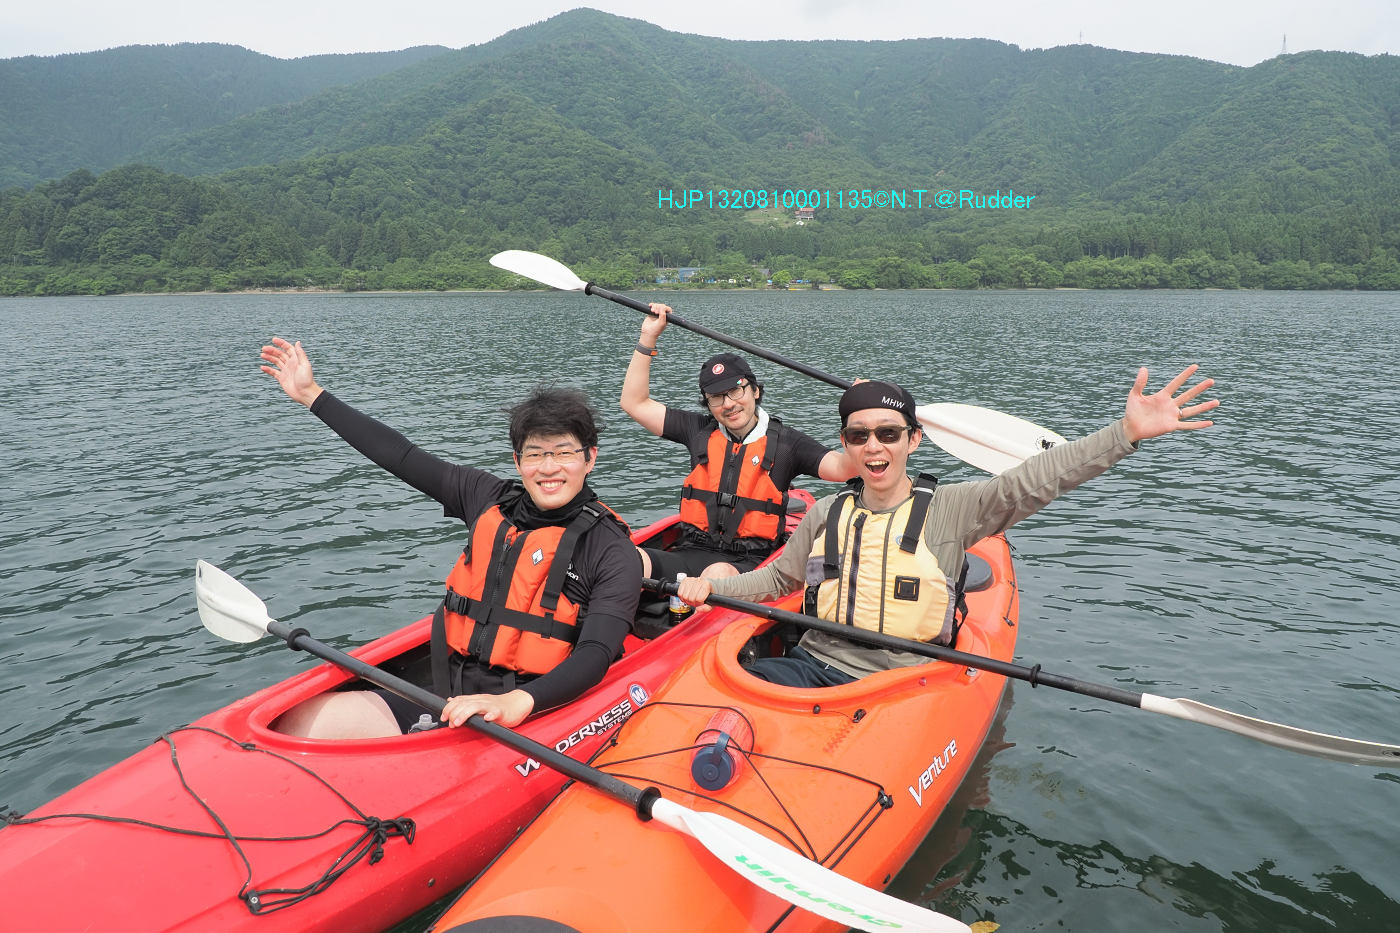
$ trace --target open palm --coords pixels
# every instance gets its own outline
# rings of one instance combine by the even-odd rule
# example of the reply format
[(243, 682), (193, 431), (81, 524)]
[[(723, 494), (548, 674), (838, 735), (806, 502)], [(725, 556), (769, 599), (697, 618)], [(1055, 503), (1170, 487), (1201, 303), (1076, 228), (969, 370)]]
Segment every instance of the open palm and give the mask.
[(262, 346), (260, 355), (264, 363), (259, 369), (274, 377), (287, 395), (305, 406), (309, 407), (322, 390), (314, 380), (312, 366), (300, 342), (292, 343), (280, 337), (274, 337), (271, 345)]
[(1148, 368), (1140, 368), (1126, 403), (1124, 420), (1129, 439), (1134, 442), (1181, 430), (1195, 430), (1210, 427), (1215, 423), (1209, 420), (1189, 420), (1219, 406), (1219, 399), (1193, 403), (1195, 399), (1215, 383), (1211, 378), (1204, 379), (1177, 394), (1189, 381), (1199, 368), (1193, 363), (1158, 391), (1149, 395), (1144, 393), (1148, 380)]

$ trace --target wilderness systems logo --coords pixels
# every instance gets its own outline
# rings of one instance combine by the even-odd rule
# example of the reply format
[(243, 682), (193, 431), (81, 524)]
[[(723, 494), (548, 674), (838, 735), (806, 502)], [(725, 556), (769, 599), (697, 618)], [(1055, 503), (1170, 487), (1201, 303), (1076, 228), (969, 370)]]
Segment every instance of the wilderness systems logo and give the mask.
[[(594, 719), (583, 725), (555, 744), (555, 750), (563, 754), (587, 738), (602, 734), (616, 728), (631, 715), (634, 707), (631, 701), (624, 699)], [(528, 758), (513, 765), (521, 776), (525, 777), (542, 767), (542, 763), (534, 758)], [(634, 698), (639, 694), (644, 698), (636, 703), (639, 707), (645, 700), (647, 691), (639, 685), (635, 684), (629, 689)]]

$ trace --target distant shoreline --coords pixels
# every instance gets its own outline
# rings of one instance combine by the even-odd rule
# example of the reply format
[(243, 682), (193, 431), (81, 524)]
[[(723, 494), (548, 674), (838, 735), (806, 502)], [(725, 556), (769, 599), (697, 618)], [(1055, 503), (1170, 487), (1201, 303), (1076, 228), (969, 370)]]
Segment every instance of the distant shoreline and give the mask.
[[(287, 287), (165, 292), (123, 292), (106, 295), (32, 295), (0, 296), (0, 300), (56, 298), (177, 297), (207, 297), (225, 295), (337, 295), (341, 296), (487, 294), (537, 294), (556, 290), (546, 288), (530, 289), (418, 289), (351, 290), (317, 287)], [(1226, 291), (1303, 291), (1298, 290), (1243, 287), (1228, 289), (1217, 287), (1189, 288), (1136, 288), (1096, 289), (1077, 286), (970, 288), (848, 289), (833, 285), (819, 288), (799, 288), (779, 289), (768, 287), (695, 288), (659, 286), (629, 288), (628, 292), (727, 293), (733, 292), (814, 293), (840, 292), (846, 293), (902, 291), (939, 292), (1053, 292), (1066, 291), (1089, 292), (1159, 292), (1178, 291), (1201, 292)], [(1358, 289), (1309, 289), (1306, 291), (1369, 291)]]

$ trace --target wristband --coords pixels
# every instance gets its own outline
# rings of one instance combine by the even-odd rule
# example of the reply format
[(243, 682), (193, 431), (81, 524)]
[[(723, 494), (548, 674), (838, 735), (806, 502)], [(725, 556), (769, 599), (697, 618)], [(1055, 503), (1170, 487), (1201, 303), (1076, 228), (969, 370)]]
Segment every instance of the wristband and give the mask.
[(635, 352), (651, 357), (655, 357), (658, 351), (656, 347), (647, 347), (639, 341), (635, 348)]

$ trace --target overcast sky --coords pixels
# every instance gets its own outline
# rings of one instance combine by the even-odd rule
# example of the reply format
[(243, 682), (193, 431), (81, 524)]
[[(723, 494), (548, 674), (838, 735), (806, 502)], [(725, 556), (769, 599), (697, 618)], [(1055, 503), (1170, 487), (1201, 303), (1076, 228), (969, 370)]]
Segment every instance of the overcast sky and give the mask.
[(529, 0), (484, 3), (479, 0), (338, 0), (331, 2), (244, 0), (228, 3), (205, 3), (182, 0), (12, 0), (0, 9), (0, 58), (80, 52), (136, 44), (221, 41), (286, 59), (314, 54), (391, 50), (428, 44), (457, 48), (486, 42), (506, 32), (581, 5), (651, 22), (668, 30), (737, 39), (897, 39), (923, 37), (979, 37), (1011, 42), (1023, 48), (1042, 48), (1082, 42), (1115, 49), (1178, 54), (1249, 66), (1279, 54), (1285, 44), (1289, 52), (1318, 49), (1400, 54), (1400, 0), (1160, 0), (1151, 4), (1124, 0), (1066, 0), (1048, 3), (1025, 0), (970, 0), (957, 4), (890, 0), (713, 0), (707, 3), (631, 0), (578, 3)]

